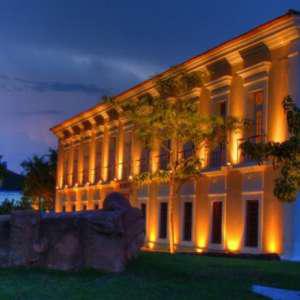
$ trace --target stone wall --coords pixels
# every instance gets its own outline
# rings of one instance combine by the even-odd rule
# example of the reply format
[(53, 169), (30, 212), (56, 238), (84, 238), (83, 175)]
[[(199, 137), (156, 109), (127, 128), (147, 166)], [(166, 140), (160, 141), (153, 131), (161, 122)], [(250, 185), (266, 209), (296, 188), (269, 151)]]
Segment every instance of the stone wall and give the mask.
[(137, 255), (144, 242), (144, 220), (140, 210), (131, 206), (128, 200), (118, 193), (112, 193), (104, 200), (103, 210), (68, 213), (57, 213), (41, 214), (31, 211), (17, 211), (8, 216), (0, 216), (0, 266), (35, 266), (63, 270), (78, 270), (84, 268), (91, 268), (113, 272), (119, 272), (123, 270), (129, 260)]

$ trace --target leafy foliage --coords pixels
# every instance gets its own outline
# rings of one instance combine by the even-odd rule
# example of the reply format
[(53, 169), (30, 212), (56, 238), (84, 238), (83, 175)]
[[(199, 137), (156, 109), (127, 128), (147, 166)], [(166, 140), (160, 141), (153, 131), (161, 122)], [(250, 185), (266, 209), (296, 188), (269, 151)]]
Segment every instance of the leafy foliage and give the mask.
[[(203, 162), (199, 157), (199, 151), (206, 147), (212, 149), (221, 143), (226, 142), (227, 132), (236, 129), (242, 124), (234, 118), (226, 118), (219, 116), (207, 116), (199, 114), (199, 99), (187, 94), (196, 86), (202, 86), (205, 80), (205, 74), (198, 72), (186, 73), (182, 72), (178, 75), (158, 80), (156, 86), (159, 96), (154, 97), (149, 94), (144, 94), (138, 99), (130, 99), (120, 102), (113, 98), (106, 98), (117, 111), (122, 111), (125, 118), (133, 125), (135, 133), (135, 137), (141, 142), (142, 146), (150, 148), (158, 143), (168, 155), (169, 159), (169, 163), (166, 170), (158, 170), (154, 172), (144, 172), (134, 177), (134, 181), (138, 184), (148, 184), (153, 181), (165, 183), (169, 183), (169, 204), (168, 208), (169, 220), (169, 236), (170, 252), (174, 253), (174, 231), (173, 210), (175, 197), (178, 197), (179, 191), (183, 183), (188, 180), (194, 180), (199, 177), (203, 166)], [(189, 155), (185, 155), (183, 148), (187, 143), (193, 145), (192, 150)], [(171, 147), (164, 146), (169, 142), (171, 143)]]
[(22, 201), (17, 201), (5, 199), (0, 205), (0, 214), (10, 214), (12, 211), (17, 210), (24, 210), (31, 209), (31, 202), (28, 198), (24, 197), (20, 200)]
[(281, 143), (271, 142), (262, 142), (256, 144), (250, 141), (244, 142), (241, 146), (242, 151), (251, 158), (261, 164), (269, 160), (272, 161), (274, 169), (280, 170), (279, 175), (275, 182), (274, 194), (280, 201), (287, 202), (291, 202), (295, 201), (297, 193), (300, 187), (300, 110), (296, 105), (293, 99), (289, 96), (286, 96), (282, 104), (286, 115), (289, 135), (289, 138), (285, 141)]
[(33, 157), (29, 159), (24, 161), (21, 165), (24, 171), (25, 176), (24, 189), (23, 191), (25, 196), (31, 198), (34, 205), (35, 205), (41, 209), (50, 210), (54, 208), (55, 191), (56, 175), (57, 157), (57, 153), (54, 149), (50, 149), (48, 154), (41, 156), (34, 155)]
[(157, 89), (159, 93), (162, 98), (177, 97), (192, 90), (193, 88), (202, 86), (207, 79), (208, 75), (202, 72), (196, 71), (194, 72), (181, 72), (176, 76), (164, 78), (157, 81)]

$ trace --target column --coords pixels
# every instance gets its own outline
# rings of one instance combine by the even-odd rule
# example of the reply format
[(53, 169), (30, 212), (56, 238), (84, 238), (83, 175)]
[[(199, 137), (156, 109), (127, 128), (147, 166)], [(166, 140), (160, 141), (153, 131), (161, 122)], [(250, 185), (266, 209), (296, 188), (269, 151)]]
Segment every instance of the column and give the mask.
[(102, 153), (102, 161), (103, 161), (101, 173), (103, 182), (106, 182), (108, 177), (108, 164), (109, 146), (109, 127), (108, 120), (106, 117), (104, 121), (103, 139), (102, 148), (103, 146)]
[[(238, 75), (236, 72), (244, 68), (243, 59), (239, 52), (235, 52), (228, 55), (227, 59), (231, 66), (233, 75), (232, 78), (230, 93), (228, 100), (229, 102), (227, 106), (228, 110), (228, 115), (240, 119), (244, 118), (245, 112), (244, 114), (245, 96), (244, 82), (243, 78)], [(240, 157), (239, 142), (243, 135), (242, 131), (233, 131), (228, 139), (229, 143), (227, 147), (227, 161), (233, 164), (239, 163)]]
[(122, 178), (122, 170), (123, 164), (124, 146), (124, 129), (123, 125), (121, 121), (119, 121), (118, 131), (117, 146), (117, 151), (116, 168), (117, 168), (116, 172), (116, 176), (120, 181)]
[(240, 250), (243, 246), (243, 235), (244, 223), (243, 212), (242, 189), (242, 173), (237, 170), (229, 170), (227, 177), (227, 192), (225, 220), (226, 228), (225, 227), (226, 234), (225, 249), (235, 252)]
[(95, 175), (96, 151), (96, 125), (95, 121), (90, 121), (92, 126), (91, 133), (90, 145), (89, 150), (89, 180), (90, 184), (94, 184), (95, 182)]

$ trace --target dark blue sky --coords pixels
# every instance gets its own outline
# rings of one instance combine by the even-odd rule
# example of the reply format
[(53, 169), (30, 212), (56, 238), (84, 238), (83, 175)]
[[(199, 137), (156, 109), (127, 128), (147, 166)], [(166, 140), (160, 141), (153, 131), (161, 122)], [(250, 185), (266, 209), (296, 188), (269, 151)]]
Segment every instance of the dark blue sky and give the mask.
[(285, 13), (289, 8), (300, 9), (300, 0), (276, 0), (228, 1), (217, 0), (201, 1), (157, 0), (153, 1), (133, 0), (71, 0), (1, 0), (0, 5), (0, 141), (0, 151), (10, 168), (19, 171), (20, 162), (34, 153), (40, 154), (46, 151), (49, 146), (55, 146), (56, 140), (49, 131), (49, 127), (97, 103), (103, 94), (112, 94), (127, 88), (163, 70), (264, 22)]

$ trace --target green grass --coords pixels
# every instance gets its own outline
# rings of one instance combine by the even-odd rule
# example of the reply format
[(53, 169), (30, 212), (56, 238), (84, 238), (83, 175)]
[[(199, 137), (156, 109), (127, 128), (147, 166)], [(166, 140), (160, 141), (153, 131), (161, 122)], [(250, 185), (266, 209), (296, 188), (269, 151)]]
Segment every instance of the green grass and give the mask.
[(72, 299), (131, 299), (218, 299), (263, 299), (251, 293), (250, 288), (252, 284), (263, 284), (281, 288), (300, 289), (300, 264), (274, 261), (267, 261), (183, 255), (178, 254), (171, 256), (167, 254), (149, 253), (142, 253), (139, 258), (132, 262), (123, 274), (106, 274), (90, 270), (77, 273), (73, 273), (32, 269), (0, 269), (0, 299), (28, 299), (32, 300), (39, 299), (61, 299), (65, 300)]

